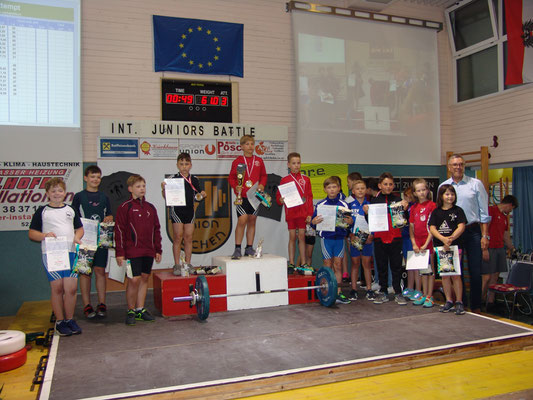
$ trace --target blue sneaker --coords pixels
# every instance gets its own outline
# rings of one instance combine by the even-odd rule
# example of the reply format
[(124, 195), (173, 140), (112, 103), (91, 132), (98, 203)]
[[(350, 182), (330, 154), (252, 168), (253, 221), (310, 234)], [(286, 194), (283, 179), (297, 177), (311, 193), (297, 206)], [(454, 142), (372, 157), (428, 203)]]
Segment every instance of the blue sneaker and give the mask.
[(413, 305), (417, 306), (422, 305), (425, 303), (426, 299), (426, 297), (422, 296), (421, 296), (413, 302)]
[(70, 329), (74, 335), (77, 334), (81, 334), (82, 332), (82, 330), (76, 322), (75, 320), (71, 319), (70, 320), (66, 320), (67, 325)]
[(55, 330), (59, 336), (71, 336), (73, 333), (71, 329), (69, 328), (68, 323), (64, 320), (60, 320), (62, 321), (56, 321), (55, 328)]
[(422, 296), (423, 298), (423, 293), (419, 291), (415, 290), (413, 290), (410, 295), (409, 297), (408, 295), (409, 300), (414, 301), (419, 300)]
[(410, 298), (411, 294), (415, 291), (412, 289), (407, 288), (403, 290), (402, 295), (407, 298)]

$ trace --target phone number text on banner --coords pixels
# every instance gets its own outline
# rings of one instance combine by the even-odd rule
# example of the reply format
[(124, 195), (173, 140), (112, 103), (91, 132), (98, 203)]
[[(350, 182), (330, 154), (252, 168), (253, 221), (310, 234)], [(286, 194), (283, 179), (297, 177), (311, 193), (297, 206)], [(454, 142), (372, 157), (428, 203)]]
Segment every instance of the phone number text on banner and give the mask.
[(82, 178), (83, 174), (81, 162), (55, 161), (28, 161), (10, 162), (0, 161), (0, 231), (28, 230), (31, 219), (38, 207), (48, 203), (45, 187), (46, 182), (53, 177), (60, 177), (65, 181), (67, 188), (66, 203), (70, 204), (74, 194), (82, 188)]

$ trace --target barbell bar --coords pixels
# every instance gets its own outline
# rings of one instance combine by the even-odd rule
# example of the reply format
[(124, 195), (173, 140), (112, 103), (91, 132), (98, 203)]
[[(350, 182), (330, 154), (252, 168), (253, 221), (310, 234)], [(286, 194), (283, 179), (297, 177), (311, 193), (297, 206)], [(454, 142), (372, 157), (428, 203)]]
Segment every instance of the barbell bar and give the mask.
[(321, 267), (317, 273), (314, 286), (301, 287), (282, 289), (277, 289), (239, 293), (210, 295), (207, 280), (204, 276), (198, 276), (194, 286), (190, 285), (190, 296), (180, 296), (172, 298), (174, 302), (190, 302), (190, 307), (196, 306), (199, 320), (205, 320), (209, 317), (210, 301), (211, 298), (223, 298), (241, 296), (276, 293), (297, 291), (306, 290), (316, 290), (317, 296), (321, 305), (330, 307), (335, 304), (338, 288), (336, 278), (331, 268)]

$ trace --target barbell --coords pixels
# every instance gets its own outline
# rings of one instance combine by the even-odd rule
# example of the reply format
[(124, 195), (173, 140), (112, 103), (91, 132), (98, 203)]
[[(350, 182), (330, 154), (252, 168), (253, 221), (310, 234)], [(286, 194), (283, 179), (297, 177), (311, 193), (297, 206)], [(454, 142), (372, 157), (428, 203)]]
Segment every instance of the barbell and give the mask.
[(266, 290), (243, 293), (222, 294), (210, 295), (207, 280), (204, 275), (198, 276), (194, 286), (190, 284), (190, 292), (189, 296), (174, 297), (173, 302), (190, 302), (190, 307), (196, 306), (198, 318), (203, 321), (209, 317), (210, 303), (210, 298), (224, 298), (238, 296), (256, 295), (272, 293), (276, 293), (307, 290), (316, 290), (316, 294), (319, 300), (320, 304), (327, 307), (331, 307), (336, 301), (338, 287), (335, 275), (330, 268), (321, 267), (316, 275), (315, 286), (298, 287), (285, 289), (278, 289)]

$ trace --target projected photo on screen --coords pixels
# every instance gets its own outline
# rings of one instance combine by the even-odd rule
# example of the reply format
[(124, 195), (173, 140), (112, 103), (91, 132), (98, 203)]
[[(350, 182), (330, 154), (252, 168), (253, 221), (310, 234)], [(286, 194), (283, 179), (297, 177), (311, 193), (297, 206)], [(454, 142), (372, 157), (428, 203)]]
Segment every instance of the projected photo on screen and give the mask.
[(19, 1), (0, 1), (0, 125), (19, 125), (53, 127), (79, 127), (80, 121), (79, 81), (80, 59), (80, 0), (23, 0)]
[(297, 50), (298, 116), (297, 147), (307, 160), (314, 162), (331, 162), (331, 154), (335, 155), (336, 162), (387, 164), (440, 164), (439, 108), (436, 31), (393, 24), (301, 12), (293, 12), (294, 37)]

